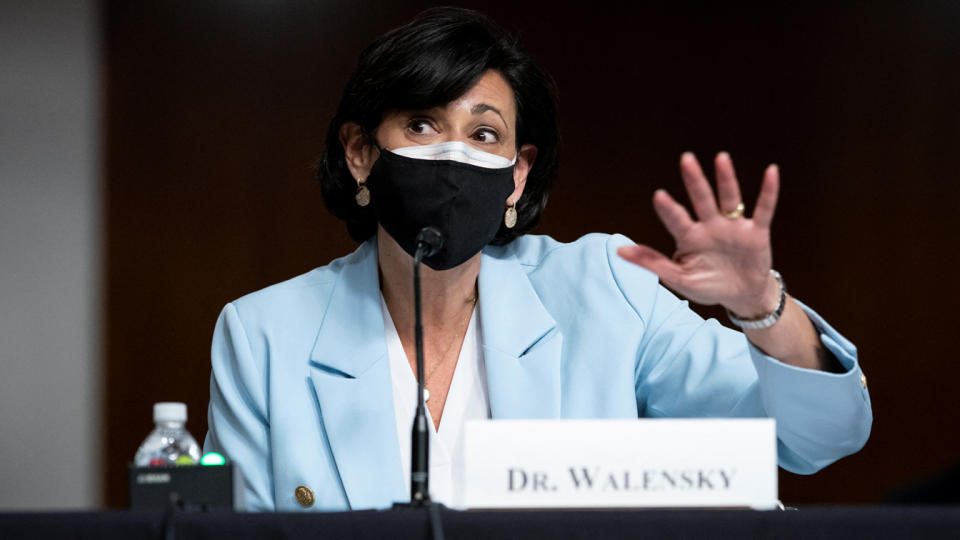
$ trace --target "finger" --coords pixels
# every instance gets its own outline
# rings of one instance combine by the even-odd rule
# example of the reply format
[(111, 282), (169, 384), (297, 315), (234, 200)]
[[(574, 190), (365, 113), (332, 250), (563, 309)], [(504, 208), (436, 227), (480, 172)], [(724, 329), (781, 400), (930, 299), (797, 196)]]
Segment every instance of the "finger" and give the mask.
[(671, 235), (676, 239), (680, 239), (694, 223), (686, 209), (672, 198), (665, 190), (659, 189), (654, 194), (653, 203), (655, 211)]
[(719, 210), (724, 213), (734, 212), (743, 201), (731, 158), (727, 152), (719, 152), (715, 159), (715, 168), (717, 179), (717, 192), (719, 203)]
[(694, 210), (699, 220), (705, 220), (716, 216), (718, 212), (713, 192), (697, 160), (691, 152), (685, 152), (681, 158), (680, 165), (681, 173), (687, 191), (693, 205)]
[(665, 284), (670, 285), (679, 282), (682, 271), (679, 265), (661, 253), (645, 245), (633, 245), (620, 247), (617, 252), (619, 256), (626, 260), (643, 267), (656, 274)]
[(763, 228), (769, 228), (772, 221), (778, 198), (779, 186), (779, 170), (777, 165), (771, 164), (765, 171), (761, 189), (753, 215), (753, 219), (756, 226)]

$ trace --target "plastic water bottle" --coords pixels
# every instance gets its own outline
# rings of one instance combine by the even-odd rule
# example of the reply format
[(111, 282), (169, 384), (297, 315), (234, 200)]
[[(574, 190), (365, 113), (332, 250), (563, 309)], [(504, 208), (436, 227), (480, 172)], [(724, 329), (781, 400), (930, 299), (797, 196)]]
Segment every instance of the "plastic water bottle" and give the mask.
[(199, 463), (201, 450), (196, 441), (185, 428), (187, 417), (187, 409), (185, 403), (169, 402), (154, 403), (153, 417), (156, 427), (143, 442), (139, 448), (134, 459), (134, 465), (138, 467), (182, 465), (193, 465)]

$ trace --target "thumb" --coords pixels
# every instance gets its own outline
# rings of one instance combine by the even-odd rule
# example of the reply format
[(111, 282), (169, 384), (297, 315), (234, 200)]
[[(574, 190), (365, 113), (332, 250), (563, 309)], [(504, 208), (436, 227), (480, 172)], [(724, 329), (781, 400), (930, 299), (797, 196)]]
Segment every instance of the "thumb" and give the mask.
[(675, 262), (658, 251), (647, 246), (643, 245), (621, 246), (616, 252), (621, 258), (638, 265), (658, 275), (661, 281), (669, 286), (677, 282), (680, 276), (680, 268)]

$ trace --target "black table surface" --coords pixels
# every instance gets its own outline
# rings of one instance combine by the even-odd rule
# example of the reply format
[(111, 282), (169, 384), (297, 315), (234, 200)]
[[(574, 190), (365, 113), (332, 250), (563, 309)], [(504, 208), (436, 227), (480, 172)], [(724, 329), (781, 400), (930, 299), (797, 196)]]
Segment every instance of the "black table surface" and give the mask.
[[(785, 539), (852, 538), (960, 538), (960, 506), (925, 507), (907, 506), (866, 506), (862, 507), (815, 507), (784, 511), (702, 510), (453, 511), (444, 509), (441, 514), (446, 539), (577, 539), (592, 540), (624, 538), (769, 538)], [(427, 512), (420, 510), (387, 510), (340, 513), (286, 513), (262, 514), (221, 512), (172, 514), (127, 511), (0, 513), (0, 539), (7, 540), (47, 538), (68, 539), (226, 539), (235, 540), (268, 538), (297, 540), (320, 539), (431, 539)]]

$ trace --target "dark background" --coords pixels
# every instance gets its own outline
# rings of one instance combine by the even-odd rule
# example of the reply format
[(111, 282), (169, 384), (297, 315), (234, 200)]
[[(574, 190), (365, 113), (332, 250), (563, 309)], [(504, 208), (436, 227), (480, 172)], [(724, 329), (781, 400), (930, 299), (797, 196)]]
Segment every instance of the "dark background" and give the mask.
[[(906, 7), (875, 4), (832, 6), (803, 3), (795, 8), (688, 3), (629, 5), (494, 2), (470, 3), (521, 36), (521, 43), (559, 83), (564, 146), (559, 180), (538, 231), (568, 242), (588, 232), (619, 232), (669, 252), (673, 245), (651, 210), (650, 197), (658, 186), (684, 198), (676, 164), (682, 151), (691, 150), (708, 163), (718, 150), (731, 151), (750, 207), (765, 164), (776, 161), (782, 170), (782, 199), (773, 226), (775, 263), (795, 295), (814, 307), (857, 344), (871, 387), (875, 418), (872, 437), (863, 451), (807, 478), (781, 472), (781, 497), (787, 504), (875, 502), (911, 480), (943, 469), (960, 458), (955, 384), (960, 374), (954, 349), (958, 258), (954, 238), (960, 194), (955, 163), (960, 132), (960, 5), (945, 0)], [(179, 2), (106, 2), (104, 9), (106, 228), (106, 505), (126, 504), (125, 466), (150, 428), (153, 401), (184, 400), (190, 409), (189, 429), (201, 440), (206, 430), (210, 338), (219, 309), (229, 300), (323, 264), (355, 249), (342, 224), (325, 212), (311, 168), (344, 85), (361, 49), (374, 37), (416, 15), (429, 2), (285, 2), (184, 0)]]

